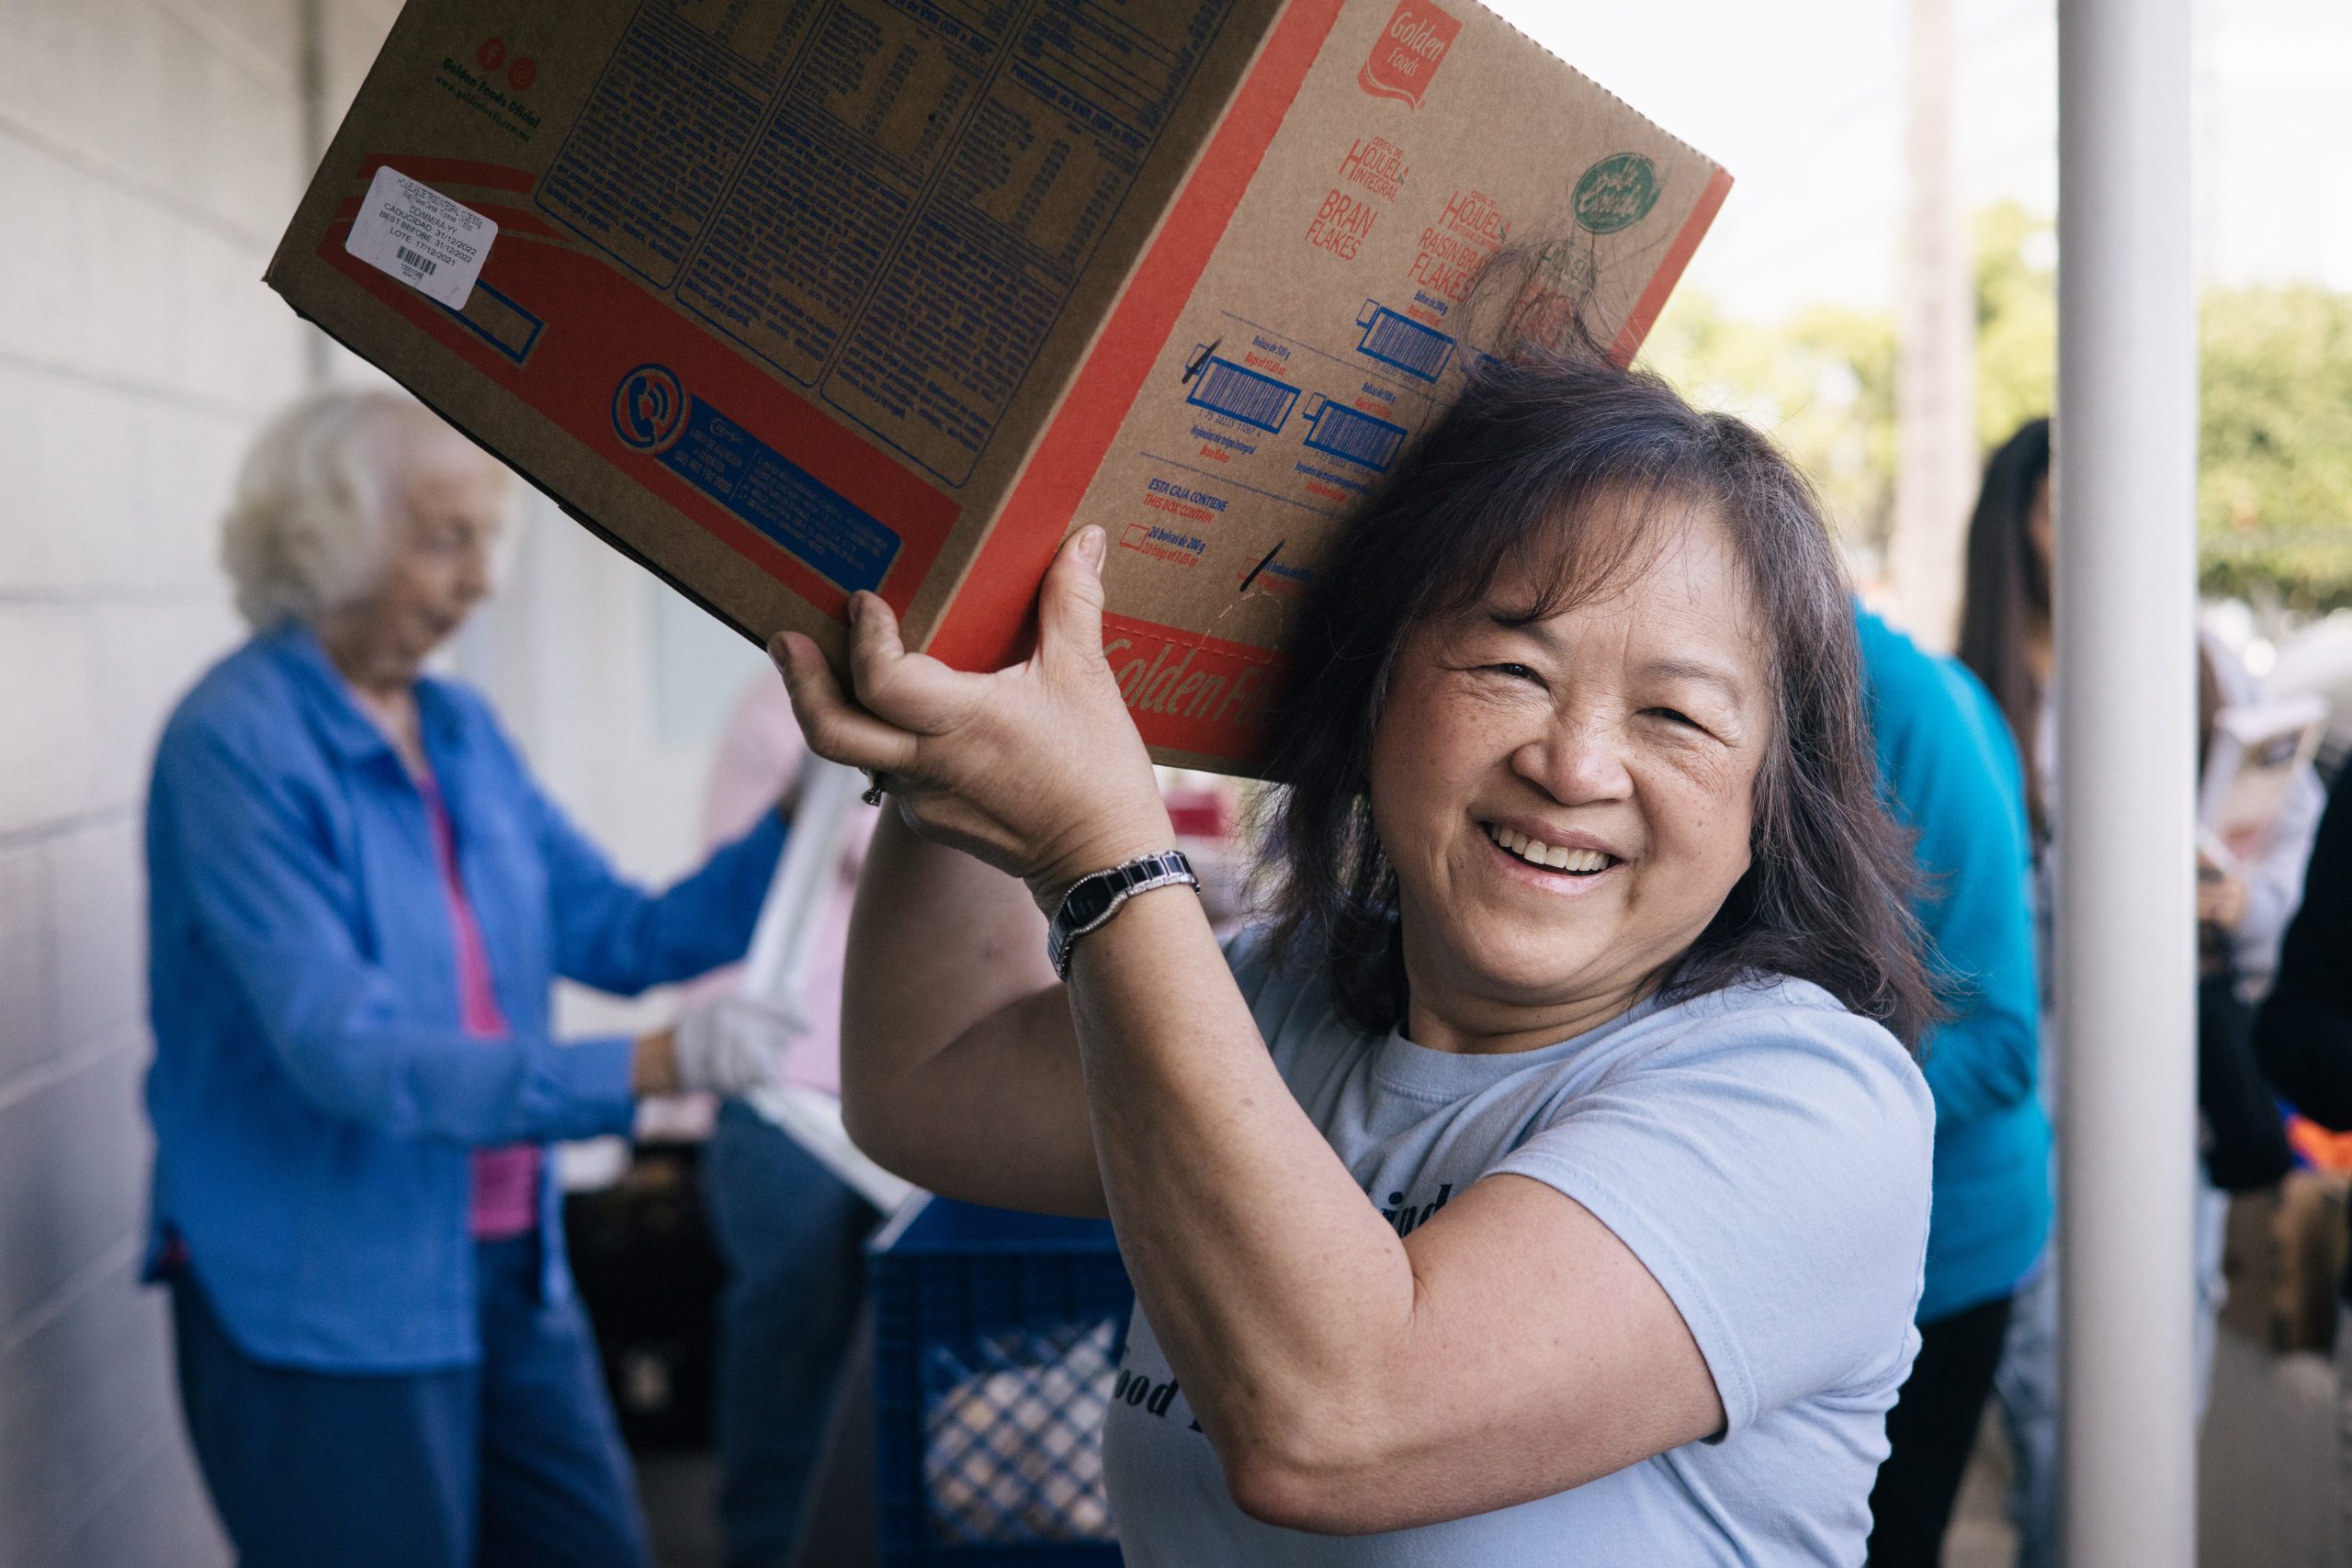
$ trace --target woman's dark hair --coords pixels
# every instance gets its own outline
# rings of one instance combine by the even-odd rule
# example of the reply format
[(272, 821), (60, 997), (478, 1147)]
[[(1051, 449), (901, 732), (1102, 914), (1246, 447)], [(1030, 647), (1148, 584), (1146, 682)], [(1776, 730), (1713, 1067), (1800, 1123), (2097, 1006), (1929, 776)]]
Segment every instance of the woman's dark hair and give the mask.
[(1591, 598), (1650, 561), (1662, 509), (1697, 506), (1724, 524), (1769, 634), (1777, 723), (1757, 782), (1751, 865), (1699, 938), (1658, 978), (1669, 1000), (1780, 974), (1812, 981), (1912, 1046), (1938, 1014), (1908, 899), (1915, 874), (1905, 839), (1882, 806), (1865, 712), (1851, 591), (1809, 484), (1763, 435), (1733, 416), (1697, 412), (1662, 380), (1580, 354), (1484, 362), (1460, 402), (1431, 429), (1385, 491), (1336, 545), (1291, 649), (1295, 669), (1275, 731), (1272, 775), (1287, 787), (1266, 797), (1261, 815), (1277, 880), (1269, 891), (1275, 950), (1294, 964), (1324, 965), (1341, 1014), (1362, 1029), (1383, 1031), (1402, 1019), (1408, 994), (1396, 922), (1396, 877), (1370, 818), (1368, 764), (1394, 662), (1417, 626), (1475, 608), (1508, 565), (1551, 587), (1531, 619)]
[(1984, 684), (2007, 717), (2022, 758), (2030, 816), (2038, 835), (2047, 829), (2047, 812), (2040, 786), (2041, 769), (2035, 753), (2039, 737), (2040, 686), (2027, 656), (2030, 639), (2048, 630), (2052, 610), (2052, 588), (2047, 563), (2031, 536), (2030, 517), (2034, 501), (2052, 467), (2051, 426), (2048, 418), (2036, 418), (2020, 426), (1989, 458), (1969, 530), (1958, 657)]

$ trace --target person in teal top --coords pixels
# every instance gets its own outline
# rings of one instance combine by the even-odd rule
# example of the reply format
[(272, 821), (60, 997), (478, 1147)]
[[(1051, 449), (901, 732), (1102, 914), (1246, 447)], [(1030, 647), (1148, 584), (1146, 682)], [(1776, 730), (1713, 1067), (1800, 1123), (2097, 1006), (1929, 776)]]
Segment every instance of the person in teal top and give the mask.
[(1858, 605), (1856, 618), (1883, 790), (1895, 817), (1912, 830), (1924, 886), (1917, 914), (1929, 939), (1952, 1015), (1922, 1043), (1921, 1062), (1936, 1109), (1931, 1218), (1918, 1322), (1923, 1346), (1887, 1425), (1891, 1450), (1872, 1493), (1871, 1564), (1934, 1563), (2000, 1355), (2013, 1295), (2040, 1258), (2051, 1224), (2050, 1128), (2039, 1094), (2039, 997), (2029, 895), (2030, 849), (2021, 765), (2004, 717), (1981, 682), (1957, 661), (1931, 655)]

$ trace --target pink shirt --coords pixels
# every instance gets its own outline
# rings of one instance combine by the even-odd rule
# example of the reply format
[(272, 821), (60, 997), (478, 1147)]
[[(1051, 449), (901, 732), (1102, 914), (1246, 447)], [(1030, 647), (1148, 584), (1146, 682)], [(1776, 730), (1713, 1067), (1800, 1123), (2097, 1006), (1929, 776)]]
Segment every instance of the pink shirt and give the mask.
[[(503, 1038), (509, 1030), (495, 996), (487, 952), (460, 874), (452, 823), (436, 784), (428, 777), (419, 782), (449, 906), (455, 940), (461, 1024), (468, 1035), (487, 1040)], [(526, 1234), (537, 1227), (541, 1151), (528, 1144), (478, 1150), (473, 1157), (470, 1229), (477, 1240), (499, 1240)]]
[[(806, 746), (781, 679), (764, 672), (751, 682), (737, 701), (712, 763), (702, 822), (705, 843), (713, 846), (736, 839), (775, 805), (807, 759)], [(831, 888), (827, 918), (809, 958), (804, 998), (811, 1027), (787, 1047), (782, 1066), (786, 1082), (839, 1095), (840, 1015), (849, 918), (866, 844), (878, 816), (874, 808), (854, 805), (849, 835)], [(739, 982), (740, 965), (718, 973), (697, 986), (731, 988)]]

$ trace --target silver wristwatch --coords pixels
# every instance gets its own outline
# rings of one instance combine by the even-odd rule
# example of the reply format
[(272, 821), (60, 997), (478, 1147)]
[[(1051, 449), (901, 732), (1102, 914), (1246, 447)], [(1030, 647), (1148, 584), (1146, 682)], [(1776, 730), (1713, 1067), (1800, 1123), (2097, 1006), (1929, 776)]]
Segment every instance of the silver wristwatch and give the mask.
[(1071, 886), (1048, 927), (1047, 952), (1057, 977), (1067, 980), (1075, 940), (1106, 923), (1128, 899), (1141, 892), (1182, 883), (1199, 892), (1199, 880), (1182, 852), (1170, 851), (1140, 858), (1111, 869), (1084, 876)]

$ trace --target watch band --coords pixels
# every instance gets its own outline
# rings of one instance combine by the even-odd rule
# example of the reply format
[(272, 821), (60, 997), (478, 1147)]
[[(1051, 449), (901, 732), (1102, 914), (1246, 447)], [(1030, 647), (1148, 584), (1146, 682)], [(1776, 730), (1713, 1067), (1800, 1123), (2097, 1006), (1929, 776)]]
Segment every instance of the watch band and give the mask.
[(1181, 851), (1167, 851), (1082, 877), (1071, 886), (1049, 925), (1046, 949), (1057, 976), (1067, 981), (1075, 939), (1106, 924), (1125, 903), (1139, 893), (1182, 883), (1199, 892), (1199, 881), (1188, 858)]

